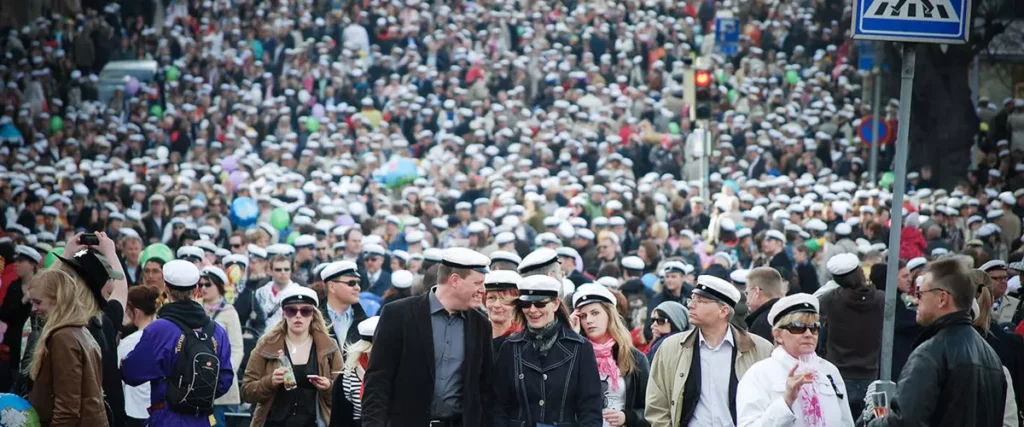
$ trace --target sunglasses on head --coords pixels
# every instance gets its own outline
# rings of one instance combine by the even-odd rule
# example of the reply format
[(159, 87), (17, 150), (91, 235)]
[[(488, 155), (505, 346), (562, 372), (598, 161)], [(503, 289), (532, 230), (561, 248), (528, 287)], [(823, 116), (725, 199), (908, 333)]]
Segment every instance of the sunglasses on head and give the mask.
[(303, 317), (312, 317), (314, 309), (311, 307), (301, 307), (287, 306), (282, 309), (285, 316), (291, 318), (297, 315), (301, 315)]
[(536, 308), (541, 309), (545, 308), (549, 304), (553, 302), (553, 301), (549, 299), (533, 301), (518, 300), (517, 304), (518, 304), (521, 309), (526, 309), (532, 306)]
[(792, 323), (779, 327), (781, 329), (797, 335), (803, 334), (809, 329), (813, 335), (818, 335), (822, 325), (818, 322), (814, 322), (809, 324), (801, 322), (792, 322)]

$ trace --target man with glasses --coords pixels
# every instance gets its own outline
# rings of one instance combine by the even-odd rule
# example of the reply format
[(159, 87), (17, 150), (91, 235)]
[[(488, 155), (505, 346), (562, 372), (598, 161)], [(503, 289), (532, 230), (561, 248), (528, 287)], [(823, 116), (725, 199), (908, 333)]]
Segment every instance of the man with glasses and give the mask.
[(391, 286), (391, 272), (384, 269), (385, 258), (386, 252), (382, 246), (375, 244), (369, 244), (365, 246), (363, 254), (363, 260), (365, 267), (365, 274), (362, 278), (362, 288), (378, 296), (382, 296)]
[(871, 382), (879, 378), (879, 368), (885, 300), (884, 291), (868, 286), (857, 255), (847, 253), (834, 256), (825, 264), (839, 289), (821, 296), (819, 312), (824, 331), (819, 341), (824, 343), (824, 354), (819, 354), (837, 367), (845, 383), (849, 398), (850, 409), (853, 414), (859, 414), (863, 409), (864, 397)]
[(770, 356), (773, 346), (763, 338), (749, 333), (730, 324), (735, 308), (741, 297), (740, 291), (729, 282), (713, 276), (700, 275), (689, 303), (689, 320), (695, 328), (670, 336), (663, 341), (651, 365), (651, 375), (646, 394), (646, 418), (652, 427), (703, 426), (736, 425), (736, 385), (753, 364)]
[(768, 267), (759, 267), (750, 271), (747, 277), (747, 283), (745, 291), (749, 313), (746, 318), (749, 331), (769, 341), (774, 341), (772, 333), (772, 326), (768, 321), (769, 312), (777, 301), (785, 295), (786, 291), (780, 274), (775, 269)]
[(973, 328), (969, 315), (975, 295), (967, 267), (957, 258), (945, 258), (933, 262), (926, 266), (916, 292), (918, 301), (917, 322), (925, 328), (900, 375), (895, 393), (889, 400), (888, 415), (870, 421), (869, 427), (925, 425), (972, 426), (995, 426), (1002, 425), (1007, 385), (1000, 360), (995, 352)]
[(340, 348), (345, 349), (348, 343), (354, 342), (360, 339), (357, 326), (361, 321), (366, 319), (367, 315), (359, 303), (360, 283), (360, 276), (356, 264), (350, 261), (337, 261), (329, 264), (319, 273), (326, 287), (327, 297), (321, 304), (320, 308), (324, 318), (329, 322), (329, 329), (328, 333), (338, 344)]
[(245, 240), (242, 231), (236, 231), (228, 238), (229, 244), (229, 248), (232, 253), (238, 255), (248, 255), (245, 243)]
[(1019, 300), (1007, 294), (1009, 273), (1006, 262), (999, 260), (992, 260), (982, 265), (979, 269), (987, 273), (993, 282), (993, 297), (995, 298), (992, 309), (992, 317), (1000, 326), (1012, 323), (1015, 314), (1020, 304)]
[[(300, 286), (291, 280), (292, 265), (290, 260), (286, 256), (280, 255), (276, 255), (270, 260), (271, 271), (270, 275), (272, 280), (270, 284), (257, 289), (254, 294), (255, 303), (253, 309), (262, 311), (264, 320), (266, 318), (266, 328), (271, 328), (279, 322), (282, 316), (280, 302), (284, 291), (290, 288)], [(264, 331), (260, 331), (261, 336)]]

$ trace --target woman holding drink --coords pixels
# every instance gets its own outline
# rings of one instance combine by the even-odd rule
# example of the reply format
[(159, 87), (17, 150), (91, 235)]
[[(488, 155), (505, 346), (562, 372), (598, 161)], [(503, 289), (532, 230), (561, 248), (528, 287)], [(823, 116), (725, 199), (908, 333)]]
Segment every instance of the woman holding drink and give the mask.
[(242, 387), (242, 400), (256, 405), (251, 426), (325, 427), (331, 418), (332, 373), (340, 371), (343, 363), (342, 355), (334, 340), (330, 338), (318, 307), (318, 299), (314, 290), (303, 287), (295, 287), (285, 290), (281, 300), (282, 319), (263, 336), (250, 356)]
[(767, 320), (773, 326), (772, 333), (777, 346), (770, 357), (753, 365), (739, 382), (736, 397), (738, 427), (771, 426), (846, 427), (855, 425), (850, 409), (844, 382), (835, 366), (815, 354), (820, 329), (817, 298), (801, 293), (782, 298), (770, 309)]

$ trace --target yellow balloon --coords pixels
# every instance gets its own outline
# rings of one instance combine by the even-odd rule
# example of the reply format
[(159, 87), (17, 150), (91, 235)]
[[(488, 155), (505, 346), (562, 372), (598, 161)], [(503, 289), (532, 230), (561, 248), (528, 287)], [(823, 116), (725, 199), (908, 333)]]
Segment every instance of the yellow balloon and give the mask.
[(228, 270), (228, 278), (232, 284), (236, 284), (240, 282), (242, 278), (242, 273), (241, 268), (237, 265), (232, 265)]

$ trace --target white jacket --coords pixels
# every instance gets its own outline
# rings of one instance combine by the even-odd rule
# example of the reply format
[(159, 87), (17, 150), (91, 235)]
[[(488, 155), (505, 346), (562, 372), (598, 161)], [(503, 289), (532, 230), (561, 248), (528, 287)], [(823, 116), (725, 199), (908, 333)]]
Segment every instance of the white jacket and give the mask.
[[(771, 357), (754, 364), (739, 381), (736, 400), (738, 427), (795, 427), (804, 426), (803, 420), (797, 415), (802, 412), (799, 398), (790, 409), (786, 404), (784, 398), (787, 376), (797, 361), (779, 346), (773, 350)], [(850, 409), (845, 385), (837, 368), (829, 362), (812, 354), (818, 366), (819, 377), (814, 381), (814, 386), (817, 391), (825, 425), (829, 427), (851, 427), (855, 425)]]

